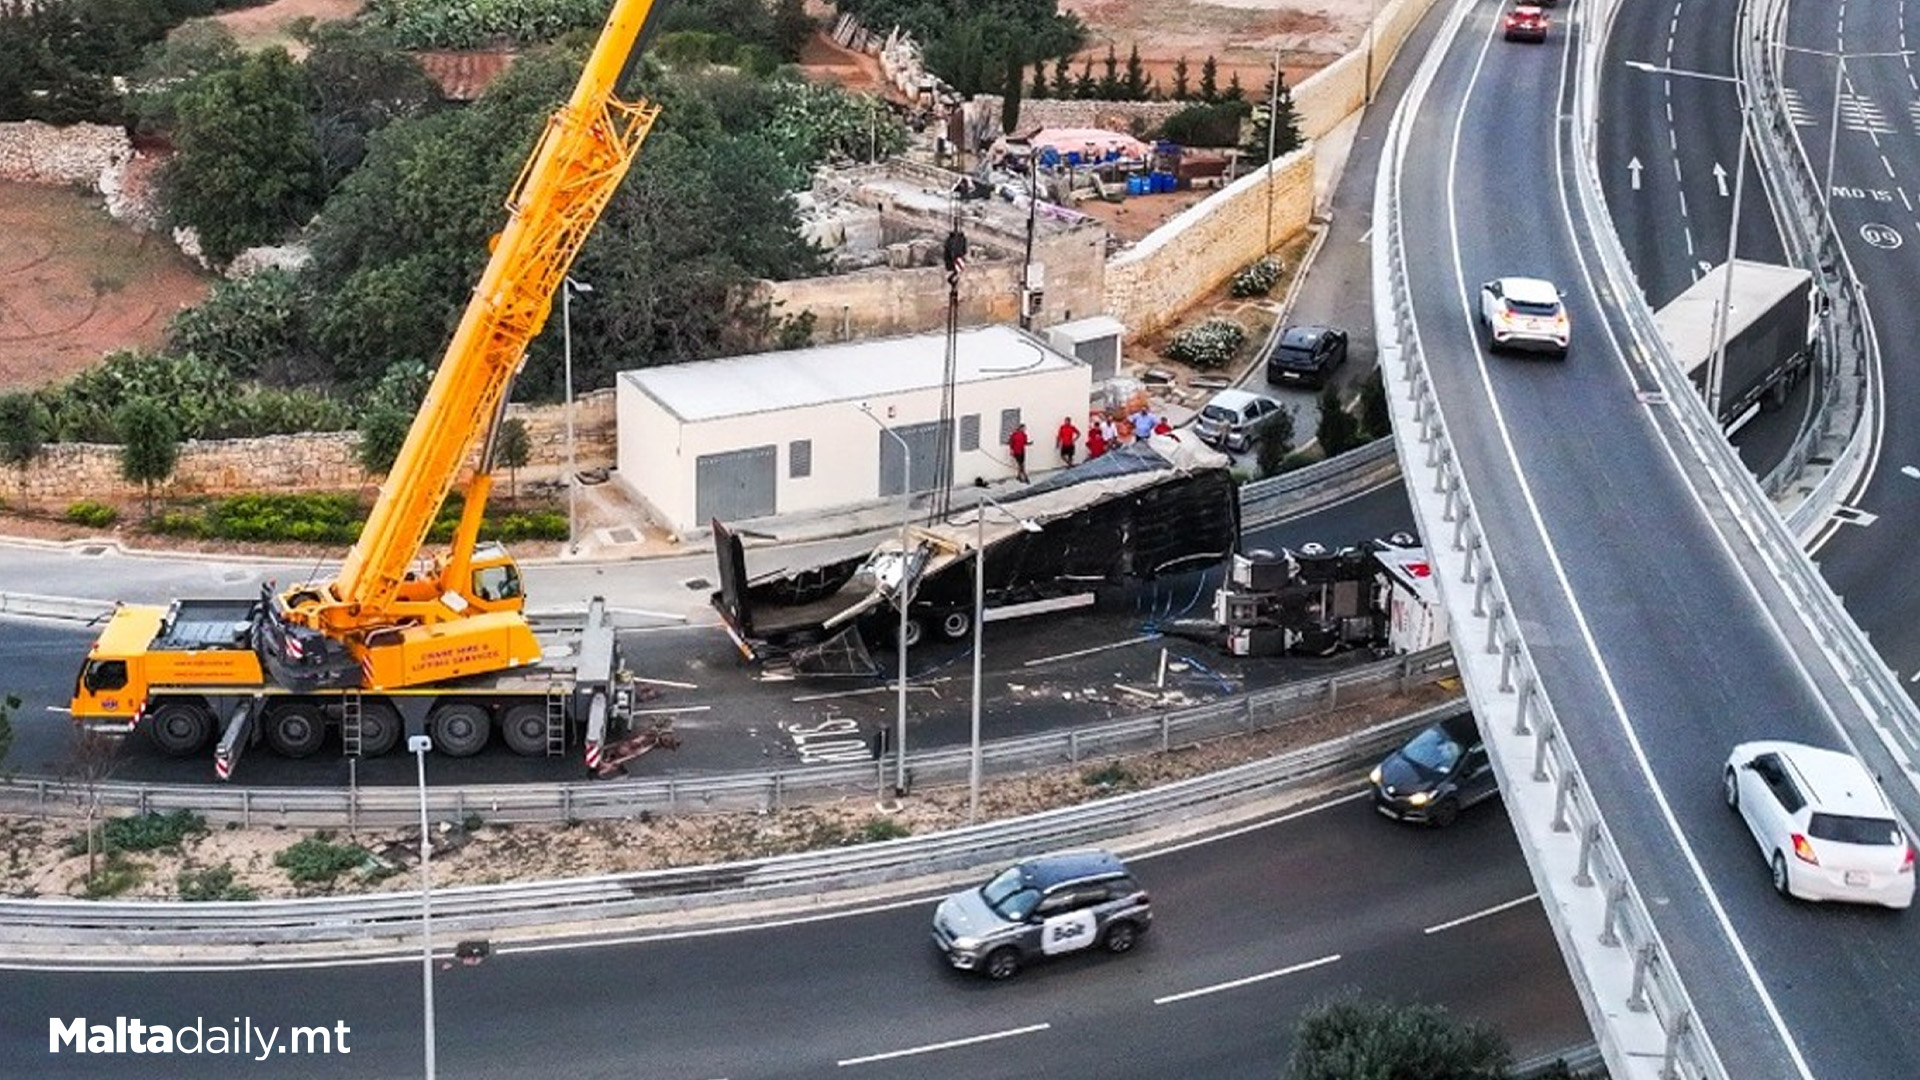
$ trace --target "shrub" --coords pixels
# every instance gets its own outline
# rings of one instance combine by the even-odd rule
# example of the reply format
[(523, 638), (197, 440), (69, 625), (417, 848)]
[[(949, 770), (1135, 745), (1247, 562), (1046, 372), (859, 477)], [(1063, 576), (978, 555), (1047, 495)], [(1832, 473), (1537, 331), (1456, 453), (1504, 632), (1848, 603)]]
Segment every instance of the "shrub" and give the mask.
[(1230, 294), (1236, 298), (1244, 298), (1267, 295), (1279, 282), (1283, 270), (1279, 260), (1271, 256), (1265, 256), (1248, 265), (1236, 274), (1231, 281)]
[[(102, 846), (108, 850), (144, 852), (166, 849), (178, 849), (187, 836), (207, 831), (204, 818), (189, 810), (182, 809), (165, 813), (147, 813), (135, 816), (106, 819), (99, 827)], [(86, 835), (82, 833), (74, 836), (68, 843), (68, 851), (76, 856), (87, 851)]]
[(877, 816), (867, 819), (859, 829), (854, 839), (858, 842), (875, 842), (902, 838), (911, 835), (911, 830), (905, 825), (894, 818)]
[(356, 844), (334, 844), (324, 832), (301, 840), (275, 855), (275, 865), (286, 871), (289, 879), (296, 884), (329, 884), (341, 874), (363, 865), (369, 858), (368, 851)]
[(81, 500), (70, 505), (66, 510), (64, 516), (68, 521), (88, 527), (102, 528), (112, 525), (117, 519), (117, 511), (106, 505), (89, 500)]
[(1246, 340), (1245, 330), (1235, 321), (1222, 318), (1211, 318), (1201, 323), (1178, 332), (1169, 343), (1165, 351), (1168, 358), (1202, 368), (1218, 368), (1230, 364)]
[(180, 510), (166, 510), (155, 517), (147, 526), (151, 531), (166, 535), (189, 537), (198, 537), (204, 534), (204, 523), (200, 515), (192, 511)]
[(1081, 778), (1085, 786), (1106, 789), (1117, 789), (1131, 787), (1134, 783), (1134, 777), (1123, 763), (1115, 762), (1085, 771)]
[(126, 858), (122, 852), (114, 851), (108, 854), (99, 865), (84, 881), (82, 894), (85, 899), (103, 899), (119, 895), (138, 885), (144, 878), (147, 868), (145, 864)]
[(219, 901), (250, 901), (258, 898), (257, 891), (250, 887), (234, 884), (234, 871), (229, 865), (221, 865), (181, 871), (176, 875), (176, 892), (180, 900), (194, 902)]
[(1236, 147), (1241, 141), (1241, 123), (1251, 110), (1246, 102), (1222, 102), (1215, 104), (1194, 104), (1170, 116), (1162, 125), (1162, 138), (1187, 146), (1216, 147)]

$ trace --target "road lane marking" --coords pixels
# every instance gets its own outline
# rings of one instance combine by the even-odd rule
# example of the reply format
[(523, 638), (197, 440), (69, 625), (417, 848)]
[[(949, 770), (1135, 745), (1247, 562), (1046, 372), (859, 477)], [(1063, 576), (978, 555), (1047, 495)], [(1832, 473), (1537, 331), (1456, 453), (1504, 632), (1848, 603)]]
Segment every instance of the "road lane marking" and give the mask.
[(1050, 1024), (1044, 1022), (1023, 1027), (936, 1043), (923, 1046), (840, 1060), (835, 1064), (844, 1067), (928, 1053), (1038, 1032), (1050, 1029)]
[(1272, 971), (1154, 999), (1154, 1004), (1163, 1005), (1237, 988), (1335, 963), (1343, 958), (1339, 953)]
[(1425, 928), (1423, 934), (1430, 935), (1444, 931), (1539, 900), (1539, 892), (1533, 892), (1521, 897), (1451, 920)]

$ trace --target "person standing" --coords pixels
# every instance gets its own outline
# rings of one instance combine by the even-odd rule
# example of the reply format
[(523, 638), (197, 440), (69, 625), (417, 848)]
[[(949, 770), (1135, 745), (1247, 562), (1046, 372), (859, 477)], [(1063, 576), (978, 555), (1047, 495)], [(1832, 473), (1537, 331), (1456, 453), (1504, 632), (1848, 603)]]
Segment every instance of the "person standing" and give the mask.
[(1103, 430), (1107, 425), (1098, 417), (1093, 417), (1090, 422), (1087, 434), (1087, 459), (1090, 461), (1103, 455), (1107, 448), (1107, 443)]
[(1121, 440), (1119, 430), (1110, 416), (1102, 412), (1097, 418), (1097, 425), (1100, 431), (1104, 446), (1109, 449), (1119, 446)]
[(1019, 423), (1009, 437), (1007, 445), (1016, 468), (1017, 479), (1023, 482), (1029, 482), (1026, 466), (1026, 453), (1030, 441), (1023, 423)]
[(1065, 417), (1056, 433), (1056, 446), (1065, 467), (1071, 467), (1074, 462), (1080, 432), (1072, 422), (1071, 417)]
[(1147, 407), (1143, 406), (1131, 418), (1133, 425), (1133, 432), (1135, 440), (1139, 442), (1146, 442), (1154, 433), (1156, 419)]

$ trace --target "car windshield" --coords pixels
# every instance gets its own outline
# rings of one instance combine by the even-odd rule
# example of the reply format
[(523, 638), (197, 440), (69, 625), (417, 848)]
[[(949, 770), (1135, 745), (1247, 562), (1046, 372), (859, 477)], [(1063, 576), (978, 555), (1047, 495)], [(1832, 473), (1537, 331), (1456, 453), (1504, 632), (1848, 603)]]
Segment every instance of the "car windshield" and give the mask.
[(1276, 350), (1276, 355), (1283, 360), (1302, 361), (1310, 362), (1313, 358), (1313, 350), (1310, 342), (1305, 344), (1284, 344)]
[(1879, 846), (1893, 846), (1905, 841), (1897, 824), (1889, 819), (1822, 813), (1814, 813), (1809, 820), (1808, 831), (1813, 838), (1849, 844)]
[(1531, 302), (1509, 299), (1508, 303), (1514, 314), (1535, 317), (1551, 317), (1558, 313), (1558, 303), (1551, 303)]
[(1449, 771), (1460, 757), (1463, 748), (1440, 727), (1434, 726), (1423, 731), (1406, 745), (1401, 752), (1405, 758), (1420, 768), (1441, 773)]
[(1022, 921), (1030, 915), (1040, 898), (1039, 891), (1027, 885), (1020, 867), (1013, 867), (1004, 871), (981, 888), (980, 894), (991, 909), (1008, 921)]
[(1230, 423), (1238, 419), (1239, 413), (1228, 407), (1216, 404), (1209, 404), (1203, 410), (1201, 414), (1203, 418), (1224, 423)]

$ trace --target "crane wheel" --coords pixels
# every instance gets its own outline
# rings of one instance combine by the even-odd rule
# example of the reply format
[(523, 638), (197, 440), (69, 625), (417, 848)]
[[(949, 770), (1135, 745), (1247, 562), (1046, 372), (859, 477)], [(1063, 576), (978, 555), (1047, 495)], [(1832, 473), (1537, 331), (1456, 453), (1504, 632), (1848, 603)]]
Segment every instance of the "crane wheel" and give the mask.
[(439, 706), (432, 715), (432, 737), (435, 750), (452, 757), (468, 757), (479, 753), (488, 743), (491, 733), (491, 718), (482, 706), (469, 703), (455, 703)]
[(362, 757), (367, 758), (377, 757), (388, 753), (398, 744), (401, 728), (401, 719), (397, 710), (392, 705), (380, 702), (364, 702), (361, 708), (361, 729)]
[(214, 732), (214, 717), (205, 706), (196, 702), (174, 701), (160, 704), (144, 722), (153, 743), (168, 756), (187, 757), (199, 752), (212, 739)]
[(548, 747), (547, 738), (547, 709), (541, 704), (524, 703), (514, 705), (505, 710), (501, 723), (501, 735), (508, 747), (516, 754), (530, 757), (546, 755)]
[(320, 749), (325, 737), (326, 727), (323, 715), (317, 706), (302, 704), (281, 705), (267, 714), (265, 726), (265, 737), (269, 745), (282, 756), (296, 759), (310, 756)]

